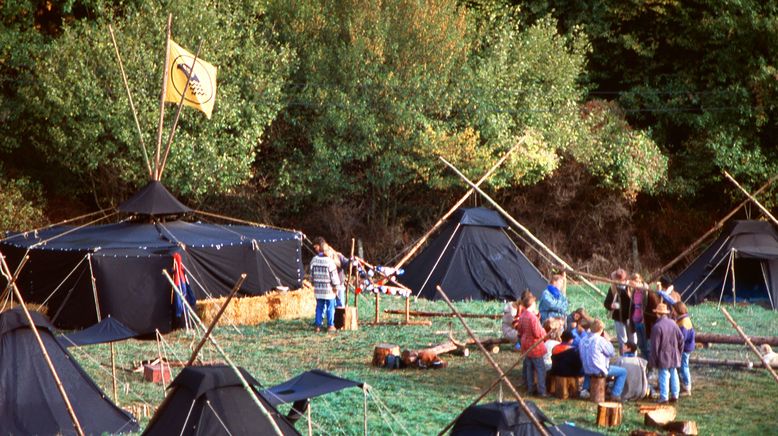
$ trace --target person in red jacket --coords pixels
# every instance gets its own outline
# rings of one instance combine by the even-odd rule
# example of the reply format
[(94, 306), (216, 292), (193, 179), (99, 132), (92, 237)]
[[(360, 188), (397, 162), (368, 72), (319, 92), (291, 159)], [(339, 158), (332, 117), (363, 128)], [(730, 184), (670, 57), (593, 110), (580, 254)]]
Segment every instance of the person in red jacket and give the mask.
[[(522, 350), (527, 350), (540, 340), (546, 337), (546, 332), (543, 328), (538, 318), (535, 306), (536, 302), (535, 296), (530, 293), (523, 295), (522, 304), (525, 309), (518, 318), (517, 329)], [(534, 347), (524, 358), (524, 374), (527, 387), (527, 392), (531, 395), (536, 393), (541, 397), (546, 397), (546, 369), (544, 361), (544, 357), (547, 351), (545, 345), (541, 340), (541, 343)]]

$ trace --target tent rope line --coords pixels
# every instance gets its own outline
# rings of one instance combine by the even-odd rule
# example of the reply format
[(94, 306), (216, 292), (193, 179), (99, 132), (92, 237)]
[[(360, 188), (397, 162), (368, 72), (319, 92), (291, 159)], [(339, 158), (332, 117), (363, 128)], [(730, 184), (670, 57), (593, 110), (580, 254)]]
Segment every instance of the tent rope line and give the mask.
[(221, 418), (220, 416), (212, 406), (209, 399), (208, 401), (206, 398), (206, 404), (213, 413), (214, 415), (222, 426), (224, 430), (228, 433), (228, 435), (232, 436), (232, 434), (229, 430), (224, 422)]
[[(684, 300), (684, 303), (688, 301), (697, 291), (699, 288), (721, 264), (725, 259), (728, 259), (728, 257), (722, 257), (720, 261), (717, 263), (715, 267), (711, 269), (708, 273), (686, 297)], [(726, 281), (726, 276), (725, 279)]]
[[(406, 434), (410, 436), (411, 434), (403, 424), (396, 417), (391, 411), (387, 405), (375, 395), (374, 390), (370, 390), (372, 391), (368, 391), (368, 394), (380, 408), (383, 407), (394, 422), (396, 422), (399, 426)], [(387, 423), (391, 428), (391, 421)]]
[(765, 284), (768, 296), (771, 306), (772, 309), (775, 310), (775, 306), (772, 295), (773, 290), (771, 289), (768, 278), (767, 273), (764, 262), (760, 262), (760, 267)]
[(102, 317), (99, 303), (97, 286), (92, 261), (92, 255), (91, 253), (87, 255), (90, 274), (90, 279), (91, 287), (93, 292), (95, 307), (96, 315), (99, 323), (102, 319)]
[[(291, 409), (299, 414), (305, 420), (302, 422), (309, 422), (324, 434), (328, 434), (322, 426), (311, 419), (309, 419), (308, 415), (302, 411), (297, 409), (292, 406)], [(265, 389), (263, 392), (263, 396), (265, 395), (269, 395), (281, 401), (281, 398), (276, 394), (269, 389)], [(310, 409), (310, 404), (309, 407)]]
[[(260, 247), (259, 242), (252, 238), (252, 248), (260, 254), (271, 273), (275, 279), (278, 287), (282, 286), (282, 282), (272, 267), (270, 263)], [(259, 260), (255, 258), (255, 261), (258, 274), (259, 272)]]
[(76, 285), (84, 275), (85, 269), (81, 271), (81, 272), (74, 283), (73, 287), (71, 287), (61, 304), (54, 315), (51, 319), (51, 323), (55, 323), (61, 313), (64, 309), (68, 302), (72, 296), (76, 288)]
[(417, 294), (416, 293), (416, 298), (418, 298), (430, 279), (432, 274), (433, 274), (443, 256), (446, 252), (449, 246), (453, 239), (457, 234), (458, 231), (462, 224), (458, 222), (456, 227), (449, 238), (447, 242), (430, 271), (422, 285), (421, 285)]
[[(48, 302), (59, 290), (68, 280), (84, 261), (88, 257), (85, 255), (75, 266), (68, 274), (49, 295), (41, 304), (45, 306)], [(81, 277), (80, 274), (76, 281), (76, 284)], [(83, 275), (83, 270), (82, 273)]]
[(196, 398), (193, 400), (191, 404), (185, 420), (180, 431), (179, 436), (183, 436), (184, 433), (192, 412), (195, 404), (196, 402)]
[(19, 237), (27, 237), (31, 233), (36, 234), (41, 231), (54, 227), (60, 226), (68, 223), (103, 213), (107, 211), (113, 210), (113, 208), (106, 208), (100, 210), (58, 222), (24, 232), (19, 233), (0, 239), (0, 242), (4, 242)]
[(256, 227), (265, 228), (284, 231), (292, 232), (301, 234), (307, 241), (308, 238), (302, 231), (294, 229), (281, 227), (244, 220), (223, 215), (214, 213), (206, 212), (202, 210), (194, 210), (193, 212), (197, 214), (239, 223), (248, 225)]
[(54, 240), (79, 230), (107, 219), (117, 214), (119, 212), (115, 211), (114, 212), (99, 218), (75, 227), (44, 240), (38, 242), (30, 246), (27, 250), (30, 250), (39, 246), (44, 245)]

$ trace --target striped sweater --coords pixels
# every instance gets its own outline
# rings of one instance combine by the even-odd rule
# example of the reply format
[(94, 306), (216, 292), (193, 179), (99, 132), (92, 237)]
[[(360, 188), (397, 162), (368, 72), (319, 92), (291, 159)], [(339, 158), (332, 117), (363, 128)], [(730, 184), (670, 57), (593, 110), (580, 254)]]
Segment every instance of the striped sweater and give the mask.
[(323, 255), (317, 255), (312, 260), (310, 264), (311, 279), (313, 283), (315, 298), (328, 300), (336, 297), (333, 287), (341, 284), (336, 265), (332, 259)]

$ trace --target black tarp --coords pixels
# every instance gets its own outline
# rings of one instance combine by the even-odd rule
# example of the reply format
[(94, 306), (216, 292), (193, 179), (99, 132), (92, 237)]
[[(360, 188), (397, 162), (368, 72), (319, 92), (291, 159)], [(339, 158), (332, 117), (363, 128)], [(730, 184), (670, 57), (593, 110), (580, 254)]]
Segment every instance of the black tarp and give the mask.
[(117, 207), (118, 211), (132, 214), (157, 216), (162, 215), (178, 215), (191, 212), (191, 209), (184, 205), (177, 199), (158, 181), (151, 180), (148, 184), (135, 194)]
[(734, 255), (735, 294), (738, 299), (766, 300), (774, 308), (778, 301), (778, 233), (772, 224), (764, 221), (736, 220), (728, 223), (715, 241), (692, 262), (672, 283), (685, 302), (695, 304), (707, 299), (732, 299), (732, 277), (730, 259)]
[[(502, 403), (490, 403), (472, 406), (465, 410), (451, 430), (451, 436), (492, 436), (496, 434), (508, 436), (533, 436), (542, 434), (534, 426), (530, 418), (526, 415), (517, 402), (506, 402)], [(598, 433), (568, 425), (554, 426), (553, 422), (531, 401), (525, 401), (527, 406), (536, 418), (551, 435), (582, 436), (601, 435)]]
[[(144, 432), (145, 435), (256, 435), (273, 434), (271, 424), (251, 398), (232, 369), (227, 366), (185, 367), (170, 385), (174, 390), (156, 412), (149, 425)], [(239, 369), (251, 386), (284, 435), (299, 435), (292, 425), (270, 404), (258, 393), (259, 383), (245, 370)]]
[(301, 374), (285, 382), (262, 391), (262, 395), (274, 406), (281, 404), (294, 402), (300, 400), (309, 399), (322, 395), (353, 387), (362, 387), (363, 383), (342, 378), (321, 370), (315, 369)]
[(79, 228), (60, 226), (36, 232), (11, 235), (0, 242), (0, 250), (7, 256), (12, 271), (27, 252), (30, 257), (19, 278), (18, 284), (26, 299), (35, 303), (45, 302), (54, 324), (62, 328), (83, 328), (96, 323), (98, 318), (91, 276), (94, 275), (101, 317), (110, 315), (141, 335), (158, 329), (165, 333), (172, 328), (172, 287), (161, 272), (164, 268), (172, 272), (173, 253), (180, 253), (196, 298), (217, 297), (227, 295), (242, 272), (248, 275), (240, 291), (242, 295), (261, 295), (280, 285), (295, 288), (301, 287), (303, 275), (301, 253), (302, 235), (298, 232), (242, 225), (220, 225), (176, 220), (169, 222), (146, 223), (128, 222)]
[(98, 344), (119, 341), (131, 338), (137, 337), (138, 333), (130, 329), (122, 323), (114, 318), (109, 316), (98, 323), (85, 329), (65, 335), (57, 337), (65, 347)]
[(405, 273), (398, 280), (422, 297), (435, 300), (440, 298), (435, 288), (439, 284), (452, 300), (516, 300), (526, 288), (539, 297), (548, 283), (537, 269), (515, 245), (505, 233), (506, 223), (495, 211), (482, 208), (461, 209), (446, 222), (433, 241), (406, 266)]
[[(32, 331), (21, 309), (17, 308), (0, 313), (0, 434), (28, 435), (76, 434), (67, 409)], [(86, 434), (120, 433), (140, 430), (132, 415), (115, 406), (88, 376), (63, 346), (55, 339), (51, 325), (44, 316), (32, 311), (32, 317), (80, 423)]]

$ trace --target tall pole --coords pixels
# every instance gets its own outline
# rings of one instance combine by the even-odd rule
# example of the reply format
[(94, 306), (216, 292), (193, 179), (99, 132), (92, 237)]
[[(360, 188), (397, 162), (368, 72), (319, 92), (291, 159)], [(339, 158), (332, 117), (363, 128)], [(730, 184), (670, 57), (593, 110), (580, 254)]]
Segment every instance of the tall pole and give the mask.
[[(355, 238), (352, 238), (349, 262), (349, 269), (346, 283), (345, 296), (345, 301), (344, 303), (346, 307), (348, 307), (349, 293), (349, 287), (351, 286), (352, 278), (353, 267), (353, 263), (355, 248)], [(356, 297), (356, 291), (355, 293), (355, 299)]]
[[(438, 228), (469, 198), (475, 191), (472, 187), (425, 233), (399, 261), (394, 267), (395, 269), (402, 267), (421, 247)], [(504, 163), (513, 151), (514, 151), (525, 142), (525, 137), (521, 137), (519, 141), (500, 158), (476, 183), (476, 186), (480, 186), (484, 182)]]
[(724, 307), (720, 307), (721, 310), (727, 319), (732, 325), (740, 336), (744, 339), (746, 343), (751, 349), (759, 358), (775, 380), (778, 383), (778, 375), (772, 367), (769, 362), (765, 361), (765, 359), (742, 329), (736, 322)]
[(778, 225), (778, 219), (772, 215), (770, 211), (766, 208), (751, 194), (738, 183), (728, 172), (724, 171), (725, 177), (731, 182), (753, 202), (775, 225)]
[(37, 328), (28, 310), (20, 292), (13, 278), (13, 276), (4, 256), (0, 252), (0, 273), (9, 281), (14, 293), (22, 309), (39, 346), (49, 369), (53, 377), (58, 390), (64, 402), (71, 419), (74, 429), (78, 435), (84, 436), (84, 432), (81, 426), (70, 401), (62, 383), (47, 351)]
[(164, 109), (169, 71), (169, 51), (172, 28), (172, 14), (168, 14), (164, 59), (160, 105), (157, 138), (154, 171), (154, 180), (160, 181), (160, 156), (163, 130), (164, 126)]
[(537, 419), (537, 418), (528, 407), (514, 385), (507, 379), (505, 374), (500, 367), (494, 360), (470, 328), (465, 320), (460, 314), (441, 287), (438, 285), (436, 288), (438, 292), (443, 298), (452, 311), (459, 319), (468, 334), (475, 342), (478, 347), (485, 356), (490, 365), (497, 371), (501, 378), (505, 378), (505, 382), (517, 400), (519, 405), (539, 432), (545, 436), (549, 436), (549, 434), (543, 425)]
[[(573, 271), (573, 268), (569, 265), (555, 253), (544, 244), (525, 227), (521, 224), (506, 211), (494, 200), (470, 180), (453, 165), (440, 155), (439, 159), (445, 163), (450, 168), (461, 178), (485, 199), (490, 203), (507, 219), (516, 227), (523, 231), (533, 242), (542, 248), (557, 262), (566, 269)], [(604, 294), (593, 284), (584, 277), (579, 275), (578, 277), (598, 294), (604, 297)]]

